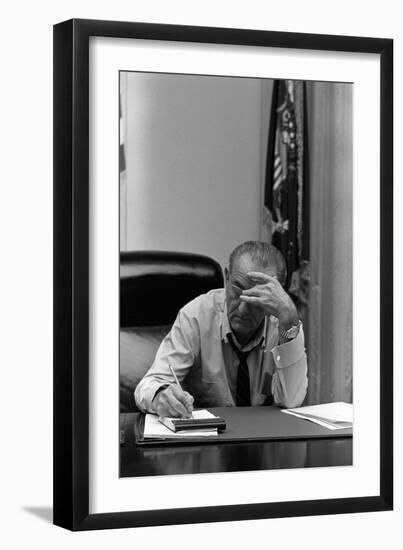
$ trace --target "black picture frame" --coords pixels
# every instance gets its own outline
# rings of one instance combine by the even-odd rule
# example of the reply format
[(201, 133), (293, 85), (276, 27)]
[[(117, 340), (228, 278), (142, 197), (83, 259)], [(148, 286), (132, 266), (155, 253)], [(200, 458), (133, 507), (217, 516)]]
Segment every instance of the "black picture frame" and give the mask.
[[(73, 19), (54, 26), (54, 523), (70, 530), (83, 530), (254, 519), (389, 510), (393, 508), (393, 106), (393, 39), (335, 36), (249, 30)], [(156, 40), (349, 52), (380, 54), (380, 242), (381, 246), (380, 269), (380, 490), (378, 495), (350, 498), (171, 509), (93, 514), (89, 512), (89, 237), (89, 40), (92, 36)]]

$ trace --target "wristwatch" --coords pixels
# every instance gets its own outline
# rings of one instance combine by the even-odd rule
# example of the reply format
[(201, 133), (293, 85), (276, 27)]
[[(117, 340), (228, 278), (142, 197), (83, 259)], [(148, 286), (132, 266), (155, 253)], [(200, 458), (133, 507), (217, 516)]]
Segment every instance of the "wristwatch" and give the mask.
[(293, 339), (298, 335), (301, 324), (301, 320), (297, 325), (293, 326), (286, 330), (281, 330), (279, 335), (280, 339), (280, 341), (288, 341)]

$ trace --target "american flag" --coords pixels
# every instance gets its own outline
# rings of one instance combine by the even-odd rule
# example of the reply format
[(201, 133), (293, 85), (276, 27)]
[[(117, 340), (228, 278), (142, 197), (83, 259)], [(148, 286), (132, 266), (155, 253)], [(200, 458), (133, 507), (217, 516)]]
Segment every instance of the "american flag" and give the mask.
[(305, 114), (305, 83), (301, 81), (285, 80), (275, 80), (273, 88), (273, 94), (269, 133), (265, 183), (263, 223), (268, 226), (271, 241), (284, 255), (287, 265), (287, 275), (286, 288), (290, 289), (298, 274), (301, 267), (306, 267), (309, 256), (309, 216), (307, 162), (307, 148)]

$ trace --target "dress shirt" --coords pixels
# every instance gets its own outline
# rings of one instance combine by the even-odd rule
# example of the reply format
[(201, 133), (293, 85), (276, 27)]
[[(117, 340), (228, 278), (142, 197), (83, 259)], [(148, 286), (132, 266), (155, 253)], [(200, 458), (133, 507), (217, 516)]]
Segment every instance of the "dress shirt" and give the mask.
[(161, 343), (152, 365), (135, 390), (136, 405), (143, 411), (156, 412), (153, 407), (153, 399), (160, 387), (175, 383), (168, 364), (173, 367), (182, 387), (194, 397), (194, 407), (235, 406), (237, 374), (239, 360), (228, 339), (230, 333), (236, 346), (242, 351), (249, 351), (247, 359), (250, 379), (251, 399), (252, 406), (274, 403), (279, 406), (294, 407), (300, 406), (306, 394), (307, 384), (307, 365), (302, 324), (297, 336), (292, 340), (279, 345), (278, 320), (274, 316), (265, 317), (258, 331), (249, 343), (242, 347), (232, 332), (228, 318), (224, 289), (216, 289), (200, 296), (188, 303), (180, 310), (170, 331)]

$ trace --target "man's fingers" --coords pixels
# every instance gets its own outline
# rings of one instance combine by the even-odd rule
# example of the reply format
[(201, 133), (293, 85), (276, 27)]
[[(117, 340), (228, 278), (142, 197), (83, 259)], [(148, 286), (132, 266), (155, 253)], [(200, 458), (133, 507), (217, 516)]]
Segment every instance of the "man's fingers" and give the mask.
[(193, 398), (188, 392), (184, 392), (178, 385), (174, 384), (170, 386), (170, 388), (174, 397), (180, 404), (182, 409), (186, 411), (186, 415), (187, 414), (191, 413), (193, 409)]
[(175, 384), (171, 384), (170, 387), (169, 387), (173, 394), (174, 395), (179, 399), (184, 396), (184, 392), (183, 391), (179, 386), (178, 384), (174, 383)]
[(177, 400), (172, 400), (170, 403), (171, 415), (174, 416), (185, 417), (185, 418), (190, 416), (190, 412), (184, 407), (182, 403)]
[(191, 412), (193, 411), (193, 407), (194, 399), (192, 395), (187, 392), (184, 392), (184, 393), (186, 400), (186, 406), (190, 413)]
[(242, 301), (253, 304), (262, 304), (262, 299), (261, 297), (253, 296), (246, 296), (242, 295), (241, 298)]
[(275, 310), (272, 305), (271, 305), (266, 301), (265, 300), (264, 296), (246, 296), (242, 295), (241, 300), (251, 306), (261, 308), (267, 314), (272, 314), (276, 315)]
[(240, 298), (244, 296), (258, 296), (256, 297), (262, 296), (267, 293), (267, 288), (264, 288), (260, 286), (256, 286), (249, 289), (244, 290), (241, 295)]
[(248, 272), (248, 277), (255, 282), (266, 283), (272, 281), (276, 281), (277, 279), (265, 273), (261, 272), (255, 272), (251, 271), (253, 272)]
[(159, 403), (159, 407), (158, 414), (161, 416), (186, 417), (190, 417), (190, 413), (184, 405), (180, 401), (176, 399), (172, 392), (168, 392), (163, 396), (161, 396)]
[(189, 402), (193, 405), (194, 401), (194, 400), (193, 396), (189, 393), (188, 392), (184, 392)]
[(176, 384), (172, 384), (170, 387), (171, 390), (173, 395), (174, 395), (177, 400), (184, 404), (186, 404), (187, 400), (187, 395), (186, 397), (187, 392), (185, 392)]

